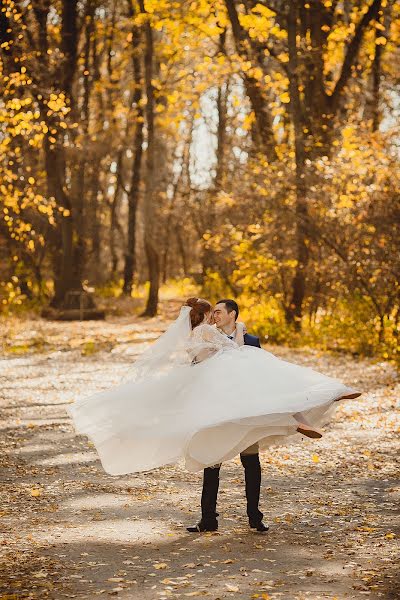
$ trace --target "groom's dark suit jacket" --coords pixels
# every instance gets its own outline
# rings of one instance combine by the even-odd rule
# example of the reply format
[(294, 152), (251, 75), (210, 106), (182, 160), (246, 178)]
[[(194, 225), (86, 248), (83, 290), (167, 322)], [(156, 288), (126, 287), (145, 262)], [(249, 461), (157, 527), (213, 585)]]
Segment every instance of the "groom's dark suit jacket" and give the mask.
[(245, 334), (244, 335), (244, 341), (245, 345), (253, 346), (256, 347), (261, 348), (260, 341), (260, 339), (256, 336), (247, 333)]

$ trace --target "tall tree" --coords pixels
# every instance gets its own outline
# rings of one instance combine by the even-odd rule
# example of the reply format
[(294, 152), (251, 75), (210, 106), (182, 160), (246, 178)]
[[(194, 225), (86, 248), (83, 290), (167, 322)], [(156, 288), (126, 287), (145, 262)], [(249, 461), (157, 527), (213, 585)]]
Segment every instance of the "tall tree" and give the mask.
[(296, 250), (296, 264), (295, 273), (292, 284), (292, 297), (286, 311), (287, 322), (295, 324), (296, 328), (301, 328), (302, 307), (305, 294), (306, 278), (306, 269), (309, 257), (307, 233), (308, 218), (306, 177), (305, 168), (304, 127), (300, 97), (298, 71), (297, 24), (298, 13), (296, 3), (287, 3), (286, 7), (289, 60), (288, 64), (290, 75), (289, 83), (290, 103), (289, 107), (293, 124), (296, 168), (295, 178)]
[(140, 11), (145, 17), (144, 31), (145, 37), (144, 68), (146, 96), (146, 115), (147, 137), (145, 190), (144, 205), (145, 229), (145, 250), (148, 266), (150, 287), (145, 309), (143, 316), (153, 317), (157, 312), (159, 295), (160, 273), (160, 264), (156, 241), (156, 197), (157, 191), (154, 186), (155, 176), (155, 106), (153, 79), (153, 66), (154, 56), (153, 33), (150, 17), (145, 8), (143, 0), (139, 0)]
[[(47, 123), (47, 132), (44, 142), (45, 162), (48, 190), (49, 195), (55, 198), (57, 205), (63, 210), (59, 212), (58, 225), (60, 233), (59, 241), (53, 253), (55, 278), (55, 294), (52, 302), (52, 306), (58, 306), (63, 303), (66, 293), (72, 289), (81, 289), (80, 269), (75, 260), (74, 232), (76, 228), (76, 222), (71, 198), (67, 181), (67, 169), (64, 142), (64, 134), (57, 121), (57, 117), (48, 116), (47, 106), (41, 100), (43, 117)], [(63, 0), (61, 7), (61, 42), (60, 47), (62, 56), (55, 74), (55, 84), (65, 96), (67, 108), (71, 109), (75, 103), (72, 94), (72, 88), (77, 66), (78, 40), (78, 0)], [(48, 72), (42, 72), (47, 84)], [(41, 48), (43, 56), (45, 48)], [(57, 137), (53, 137), (55, 130)], [(43, 33), (42, 40), (46, 39)]]
[[(142, 161), (144, 134), (143, 88), (143, 81), (141, 59), (141, 32), (139, 27), (133, 24), (132, 29), (132, 57), (133, 79), (134, 90), (133, 97), (133, 104), (135, 112), (135, 131), (133, 145), (133, 162), (131, 174), (130, 188), (128, 196), (128, 228), (127, 245), (125, 254), (124, 277), (123, 290), (125, 294), (131, 294), (133, 277), (136, 266), (136, 242), (137, 214), (142, 173)], [(134, 14), (133, 8), (130, 0), (128, 0), (128, 9), (130, 18), (133, 20)]]

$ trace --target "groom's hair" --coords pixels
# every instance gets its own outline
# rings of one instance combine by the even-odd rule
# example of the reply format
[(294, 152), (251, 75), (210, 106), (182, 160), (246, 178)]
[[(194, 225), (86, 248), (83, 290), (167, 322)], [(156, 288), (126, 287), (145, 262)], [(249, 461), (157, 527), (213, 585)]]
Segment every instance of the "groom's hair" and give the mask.
[(222, 299), (217, 302), (217, 304), (223, 303), (225, 306), (228, 313), (230, 313), (235, 310), (235, 321), (238, 317), (239, 313), (239, 307), (237, 303), (234, 300), (230, 299)]

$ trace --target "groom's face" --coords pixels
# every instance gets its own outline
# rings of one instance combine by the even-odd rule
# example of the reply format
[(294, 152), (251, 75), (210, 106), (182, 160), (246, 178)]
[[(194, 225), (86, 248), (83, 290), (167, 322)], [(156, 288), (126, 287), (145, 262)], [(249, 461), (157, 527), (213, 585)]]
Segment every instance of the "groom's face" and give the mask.
[(220, 303), (215, 306), (214, 311), (214, 316), (215, 322), (218, 328), (223, 328), (229, 326), (233, 326), (235, 322), (235, 311), (228, 312), (225, 303)]

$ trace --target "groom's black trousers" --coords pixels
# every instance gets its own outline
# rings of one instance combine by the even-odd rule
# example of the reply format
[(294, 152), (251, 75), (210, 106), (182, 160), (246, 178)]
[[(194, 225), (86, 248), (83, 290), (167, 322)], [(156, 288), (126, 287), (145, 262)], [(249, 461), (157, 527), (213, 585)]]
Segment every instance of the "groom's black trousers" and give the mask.
[[(259, 453), (255, 454), (240, 454), (241, 461), (244, 468), (245, 480), (245, 486), (247, 505), (247, 514), (251, 525), (255, 525), (262, 521), (263, 513), (258, 509), (260, 495), (261, 477), (261, 468), (259, 458)], [(220, 464), (216, 466), (205, 468), (203, 478), (203, 487), (201, 500), (202, 522), (205, 526), (211, 527), (216, 524), (216, 520), (218, 515), (216, 511), (217, 500), (219, 485), (219, 480)]]

